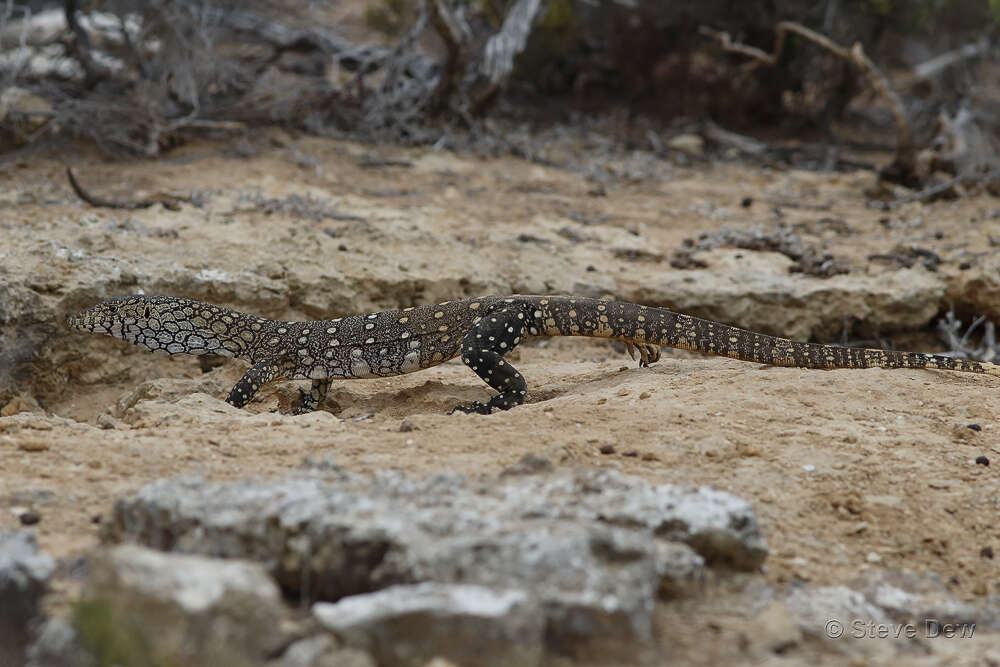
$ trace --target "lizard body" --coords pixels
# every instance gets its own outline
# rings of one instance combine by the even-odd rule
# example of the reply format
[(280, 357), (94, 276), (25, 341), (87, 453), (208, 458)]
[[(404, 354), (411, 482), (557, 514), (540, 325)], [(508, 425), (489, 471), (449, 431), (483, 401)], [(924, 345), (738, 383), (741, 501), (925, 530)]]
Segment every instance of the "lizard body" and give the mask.
[(225, 399), (237, 408), (245, 405), (265, 383), (278, 379), (312, 379), (311, 392), (301, 392), (300, 413), (315, 409), (324, 397), (332, 378), (367, 378), (400, 375), (428, 368), (458, 356), (498, 393), (487, 402), (455, 406), (457, 411), (489, 414), (493, 409), (508, 409), (525, 402), (526, 380), (503, 356), (529, 336), (587, 336), (622, 340), (632, 355), (637, 347), (641, 366), (658, 360), (660, 345), (771, 365), (826, 369), (845, 368), (929, 368), (1000, 375), (1000, 365), (921, 353), (843, 347), (792, 341), (654, 307), (580, 297), (520, 295), (483, 297), (326, 320), (293, 322), (266, 319), (206, 303), (175, 297), (136, 295), (104, 301), (69, 318), (70, 325), (79, 330), (103, 333), (168, 354), (217, 354), (245, 359), (253, 365)]

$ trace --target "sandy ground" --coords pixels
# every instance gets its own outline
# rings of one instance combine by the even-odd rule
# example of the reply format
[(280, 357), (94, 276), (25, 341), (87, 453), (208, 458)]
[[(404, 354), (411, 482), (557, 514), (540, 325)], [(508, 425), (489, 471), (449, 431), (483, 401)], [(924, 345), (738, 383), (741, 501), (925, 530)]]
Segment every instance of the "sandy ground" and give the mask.
[[(15, 529), (25, 508), (41, 515), (35, 529), (44, 548), (64, 560), (81, 556), (98, 544), (99, 519), (116, 499), (159, 477), (191, 473), (213, 479), (286, 474), (310, 454), (363, 473), (392, 466), (414, 474), (443, 470), (496, 473), (531, 451), (563, 464), (611, 467), (661, 483), (714, 485), (754, 502), (771, 549), (764, 575), (770, 583), (842, 584), (875, 567), (937, 572), (964, 599), (1000, 594), (1000, 480), (1000, 378), (921, 370), (816, 371), (775, 368), (666, 350), (659, 364), (640, 370), (615, 343), (578, 339), (531, 341), (510, 357), (529, 380), (529, 403), (507, 413), (485, 416), (445, 415), (455, 403), (486, 398), (487, 388), (457, 361), (407, 377), (337, 383), (320, 412), (294, 417), (277, 413), (295, 395), (295, 382), (270, 386), (244, 411), (222, 402), (246, 366), (233, 360), (204, 372), (195, 357), (158, 357), (109, 338), (72, 333), (56, 322), (36, 349), (32, 372), (20, 378), (0, 421), (0, 528)], [(675, 273), (668, 260), (684, 239), (722, 228), (795, 226), (858, 276), (888, 276), (901, 268), (867, 260), (902, 243), (920, 243), (945, 259), (933, 279), (945, 281), (934, 302), (911, 304), (935, 314), (962, 282), (960, 264), (971, 256), (997, 258), (989, 236), (1000, 237), (996, 200), (984, 197), (906, 207), (890, 214), (863, 206), (873, 173), (830, 174), (698, 161), (686, 165), (632, 153), (570, 161), (561, 167), (419, 149), (383, 149), (380, 153), (410, 166), (365, 167), (369, 146), (275, 133), (239, 149), (207, 143), (185, 147), (159, 162), (107, 163), (95, 155), (33, 157), (5, 167), (0, 223), (8, 242), (1, 279), (34, 290), (60, 315), (107, 296), (174, 289), (273, 317), (310, 318), (425, 303), (484, 292), (577, 291), (635, 296), (655, 277)], [(160, 191), (209, 193), (207, 206), (127, 212), (91, 209), (72, 196), (60, 160), (70, 159), (87, 185), (107, 196)], [(289, 211), (263, 212), (248, 199), (253, 192), (276, 200), (294, 193), (334, 203), (337, 212), (364, 220), (312, 219)], [(940, 350), (929, 325), (887, 333), (898, 346)], [(772, 307), (789, 321), (821, 303), (782, 301), (779, 292)], [(823, 285), (825, 279), (784, 273), (781, 281)], [(748, 283), (754, 281), (753, 251), (742, 251)], [(840, 331), (816, 329), (806, 333), (830, 341)], [(712, 267), (691, 273), (694, 291)], [(855, 331), (865, 332), (863, 313), (855, 313)]]

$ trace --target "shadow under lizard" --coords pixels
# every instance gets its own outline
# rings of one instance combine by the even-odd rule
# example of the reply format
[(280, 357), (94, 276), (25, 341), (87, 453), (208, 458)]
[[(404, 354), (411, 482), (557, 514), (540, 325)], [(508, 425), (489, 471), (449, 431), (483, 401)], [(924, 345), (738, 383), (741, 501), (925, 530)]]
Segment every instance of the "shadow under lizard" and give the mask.
[(643, 366), (660, 359), (660, 345), (769, 365), (825, 369), (850, 368), (926, 368), (1000, 375), (1000, 365), (921, 353), (843, 347), (792, 341), (654, 307), (581, 297), (524, 295), (482, 297), (326, 320), (290, 322), (261, 318), (219, 306), (182, 298), (136, 295), (104, 301), (69, 318), (70, 325), (79, 330), (107, 334), (153, 350), (176, 354), (215, 354), (245, 359), (253, 365), (236, 384), (225, 401), (239, 408), (247, 404), (266, 382), (281, 379), (312, 379), (311, 391), (303, 392), (296, 413), (311, 412), (324, 400), (331, 379), (369, 378), (399, 375), (427, 369), (457, 356), (497, 392), (489, 401), (458, 405), (452, 411), (486, 414), (523, 404), (528, 389), (524, 377), (503, 357), (529, 336), (585, 336), (623, 340), (633, 358), (637, 349)]

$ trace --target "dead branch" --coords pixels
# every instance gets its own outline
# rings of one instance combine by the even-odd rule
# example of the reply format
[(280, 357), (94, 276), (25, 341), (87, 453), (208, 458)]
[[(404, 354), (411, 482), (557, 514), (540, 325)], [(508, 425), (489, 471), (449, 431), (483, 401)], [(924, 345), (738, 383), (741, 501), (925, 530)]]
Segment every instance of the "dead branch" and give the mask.
[(989, 40), (984, 36), (978, 41), (938, 55), (914, 67), (909, 78), (905, 81), (896, 85), (902, 89), (932, 77), (944, 70), (960, 62), (978, 57), (987, 53), (990, 48)]
[(488, 40), (484, 48), (480, 71), (486, 77), (487, 83), (485, 89), (477, 95), (471, 109), (474, 114), (482, 113), (495, 97), (514, 69), (514, 60), (524, 49), (535, 22), (540, 15), (543, 3), (539, 0), (518, 0), (506, 17), (500, 30)]
[(142, 79), (149, 79), (151, 74), (149, 68), (132, 38), (126, 22), (126, 16), (122, 14), (117, 15), (118, 25), (118, 29), (128, 58)]
[(767, 145), (752, 137), (726, 130), (711, 122), (707, 122), (703, 131), (704, 137), (720, 145), (751, 156), (760, 157), (764, 155), (768, 149)]
[(76, 56), (86, 75), (86, 86), (90, 87), (110, 76), (110, 71), (98, 63), (91, 52), (91, 44), (86, 30), (80, 25), (77, 15), (79, 11), (77, 0), (64, 0), (63, 9), (66, 22), (73, 36), (69, 46)]
[(337, 55), (342, 65), (350, 68), (360, 62), (379, 63), (389, 54), (389, 50), (383, 47), (359, 46), (353, 44), (331, 30), (318, 27), (308, 30), (300, 30), (289, 27), (277, 21), (272, 17), (249, 11), (235, 11), (229, 13), (226, 18), (227, 25), (238, 32), (250, 35), (269, 44), (278, 52), (317, 50), (327, 54)]
[[(370, 97), (364, 100), (364, 111), (360, 126), (365, 132), (383, 135), (388, 130), (395, 134), (397, 140), (420, 135), (418, 119), (430, 105), (436, 88), (435, 79), (437, 68), (433, 62), (417, 52), (415, 46), (430, 19), (428, 5), (424, 2), (412, 26), (384, 60), (384, 73), (381, 83)], [(364, 68), (360, 68), (356, 76), (342, 89), (349, 93), (355, 89), (357, 97), (365, 97), (365, 91), (363, 83)]]
[(464, 73), (467, 59), (466, 46), (468, 36), (452, 13), (445, 0), (426, 0), (427, 13), (431, 24), (444, 43), (447, 53), (438, 82), (431, 96), (430, 105), (432, 111), (440, 111), (446, 107), (448, 99)]
[(928, 187), (903, 197), (888, 202), (870, 201), (866, 203), (866, 207), (888, 211), (908, 203), (928, 201), (951, 190), (956, 186), (962, 184), (981, 184), (987, 182), (1000, 175), (995, 169), (978, 175), (963, 173), (945, 181)]
[(71, 168), (67, 166), (66, 171), (70, 185), (79, 198), (92, 206), (122, 210), (136, 210), (148, 208), (158, 203), (170, 210), (175, 211), (180, 210), (180, 202), (190, 203), (192, 198), (159, 193), (148, 198), (131, 202), (119, 201), (97, 197), (85, 191), (76, 178)]
[(450, 8), (446, 0), (426, 0), (425, 4), (431, 24), (444, 43), (447, 53), (437, 85), (431, 99), (432, 110), (439, 111), (449, 106), (449, 101), (456, 91), (469, 100), (468, 104), (451, 104), (451, 109), (470, 124), (472, 115), (478, 115), (485, 111), (509, 78), (513, 70), (515, 57), (523, 51), (536, 20), (542, 14), (543, 0), (517, 0), (505, 18), (499, 31), (487, 40), (476, 63), (472, 65), (473, 37), (471, 31)]
[[(978, 316), (966, 330), (962, 333), (962, 322), (957, 319), (953, 308), (949, 308), (944, 318), (938, 320), (938, 330), (944, 340), (948, 345), (949, 351), (944, 355), (973, 359), (981, 361), (994, 362), (1000, 354), (1000, 346), (997, 342), (995, 324), (984, 315)], [(983, 325), (982, 346), (976, 346), (970, 342), (971, 334), (981, 325)]]
[(728, 33), (716, 31), (706, 26), (699, 26), (699, 33), (718, 40), (723, 50), (747, 56), (754, 60), (746, 66), (750, 68), (760, 65), (775, 66), (783, 51), (788, 32), (793, 33), (815, 43), (861, 70), (871, 88), (887, 102), (896, 127), (896, 154), (892, 163), (881, 171), (883, 176), (897, 178), (904, 183), (913, 183), (919, 180), (916, 175), (916, 147), (903, 102), (886, 77), (865, 53), (859, 41), (849, 49), (842, 47), (825, 36), (795, 22), (784, 21), (777, 23), (775, 30), (776, 34), (773, 52), (769, 54), (755, 47), (733, 42)]

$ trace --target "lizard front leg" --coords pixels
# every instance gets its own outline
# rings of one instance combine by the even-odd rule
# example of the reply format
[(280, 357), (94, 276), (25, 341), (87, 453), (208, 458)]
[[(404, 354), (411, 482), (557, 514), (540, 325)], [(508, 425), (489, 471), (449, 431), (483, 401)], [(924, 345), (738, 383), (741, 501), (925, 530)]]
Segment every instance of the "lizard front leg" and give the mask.
[(242, 408), (250, 401), (263, 385), (281, 375), (288, 365), (286, 361), (279, 359), (271, 359), (259, 362), (250, 368), (247, 372), (235, 385), (225, 401), (237, 408)]
[(516, 368), (502, 357), (524, 339), (528, 324), (528, 316), (522, 307), (514, 306), (488, 313), (479, 318), (463, 339), (461, 350), (462, 360), (488, 384), (500, 393), (484, 404), (478, 401), (465, 405), (457, 405), (451, 412), (489, 414), (495, 409), (506, 410), (524, 403), (526, 391), (526, 382)]

